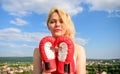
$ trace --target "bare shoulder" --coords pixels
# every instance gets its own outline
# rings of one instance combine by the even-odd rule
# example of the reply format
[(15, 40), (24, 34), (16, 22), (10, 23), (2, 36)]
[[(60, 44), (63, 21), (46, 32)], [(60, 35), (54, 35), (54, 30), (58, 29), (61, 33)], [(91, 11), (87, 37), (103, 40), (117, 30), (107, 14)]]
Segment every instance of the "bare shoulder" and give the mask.
[(35, 48), (34, 51), (35, 52), (39, 51), (39, 48)]
[(76, 57), (80, 56), (78, 57), (82, 56), (80, 57), (85, 56), (85, 50), (83, 46), (76, 44), (75, 45), (75, 53)]
[(34, 51), (34, 55), (32, 56), (40, 56), (39, 52), (39, 48), (35, 48)]
[(36, 47), (34, 50), (34, 52), (39, 51), (39, 48)]
[(75, 45), (75, 51), (80, 52), (84, 52), (85, 50), (83, 46), (76, 44)]
[(78, 51), (78, 48), (80, 50), (84, 50), (84, 47), (80, 45), (76, 44), (75, 43), (75, 47)]

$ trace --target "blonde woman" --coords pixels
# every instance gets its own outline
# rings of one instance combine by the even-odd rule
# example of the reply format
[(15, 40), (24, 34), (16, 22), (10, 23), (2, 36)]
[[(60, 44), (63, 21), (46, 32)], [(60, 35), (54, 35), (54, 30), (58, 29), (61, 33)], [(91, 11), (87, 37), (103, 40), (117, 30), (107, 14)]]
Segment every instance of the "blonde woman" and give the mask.
[[(75, 31), (73, 23), (70, 17), (67, 13), (60, 9), (56, 7), (55, 7), (51, 9), (49, 15), (48, 13), (47, 24), (48, 28), (50, 31), (52, 35), (52, 37), (57, 38), (61, 36), (65, 36), (70, 38), (74, 42), (74, 39)], [(74, 62), (75, 62), (74, 66), (75, 64), (75, 73), (71, 73), (74, 74), (86, 74), (86, 58), (85, 51), (83, 47), (75, 43), (74, 43), (75, 47), (74, 58), (75, 56)], [(42, 65), (42, 61), (40, 57), (41, 57), (39, 53), (39, 48), (35, 48), (33, 58), (33, 67), (34, 65), (33, 70), (33, 74), (43, 74), (42, 70), (43, 72)], [(52, 72), (50, 73), (43, 73), (46, 74), (56, 74)]]

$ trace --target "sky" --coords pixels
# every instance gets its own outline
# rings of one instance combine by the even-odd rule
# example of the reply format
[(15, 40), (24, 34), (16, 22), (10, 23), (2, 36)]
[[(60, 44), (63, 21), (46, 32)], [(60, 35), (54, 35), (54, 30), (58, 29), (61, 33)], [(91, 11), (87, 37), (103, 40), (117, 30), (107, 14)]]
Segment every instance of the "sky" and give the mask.
[(39, 46), (39, 43), (42, 38), (51, 34), (48, 29), (46, 25), (46, 19), (49, 12), (52, 7), (56, 6), (62, 9), (68, 13), (70, 15), (75, 27), (76, 33), (75, 38), (75, 42), (80, 45), (82, 45), (85, 49), (87, 59), (120, 59), (120, 10), (120, 0), (0, 0), (0, 57), (6, 57), (18, 56), (22, 57), (27, 56), (33, 56), (34, 49)]

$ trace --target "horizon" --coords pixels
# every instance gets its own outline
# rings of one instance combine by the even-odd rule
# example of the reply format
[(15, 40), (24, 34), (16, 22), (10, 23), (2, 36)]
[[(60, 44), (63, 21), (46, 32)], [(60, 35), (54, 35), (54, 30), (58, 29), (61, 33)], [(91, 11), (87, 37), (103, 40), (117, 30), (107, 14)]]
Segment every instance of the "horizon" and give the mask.
[[(0, 56), (0, 58), (28, 58), (26, 57), (30, 58), (33, 58), (33, 56)], [(110, 59), (106, 58), (107, 59), (103, 58), (104, 59), (98, 58), (99, 59), (93, 58), (86, 58), (86, 62), (88, 60), (120, 60), (120, 58), (108, 58)]]
[(0, 23), (0, 56), (33, 56), (34, 50), (35, 48), (39, 46), (39, 43), (41, 39), (45, 36), (51, 35), (45, 23), (46, 22), (46, 18), (49, 11), (53, 6), (56, 6), (64, 10), (69, 14), (70, 14), (72, 20), (75, 26), (76, 33), (75, 38), (75, 42), (85, 48), (86, 56), (86, 58), (105, 59), (116, 58), (120, 58), (120, 53), (119, 55), (120, 49), (120, 1), (114, 0), (87, 0), (73, 0), (75, 1), (69, 0), (59, 0), (51, 2), (52, 1), (48, 1), (40, 0), (42, 1), (36, 0), (1, 0), (0, 3), (0, 18), (1, 16)]

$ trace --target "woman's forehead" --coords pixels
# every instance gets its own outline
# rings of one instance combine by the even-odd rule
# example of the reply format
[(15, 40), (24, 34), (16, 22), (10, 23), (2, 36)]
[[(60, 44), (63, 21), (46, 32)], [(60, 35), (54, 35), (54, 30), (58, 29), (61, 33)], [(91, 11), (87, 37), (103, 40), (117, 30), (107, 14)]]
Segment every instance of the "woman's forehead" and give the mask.
[(61, 18), (57, 12), (55, 12), (51, 14), (50, 19), (61, 19)]

